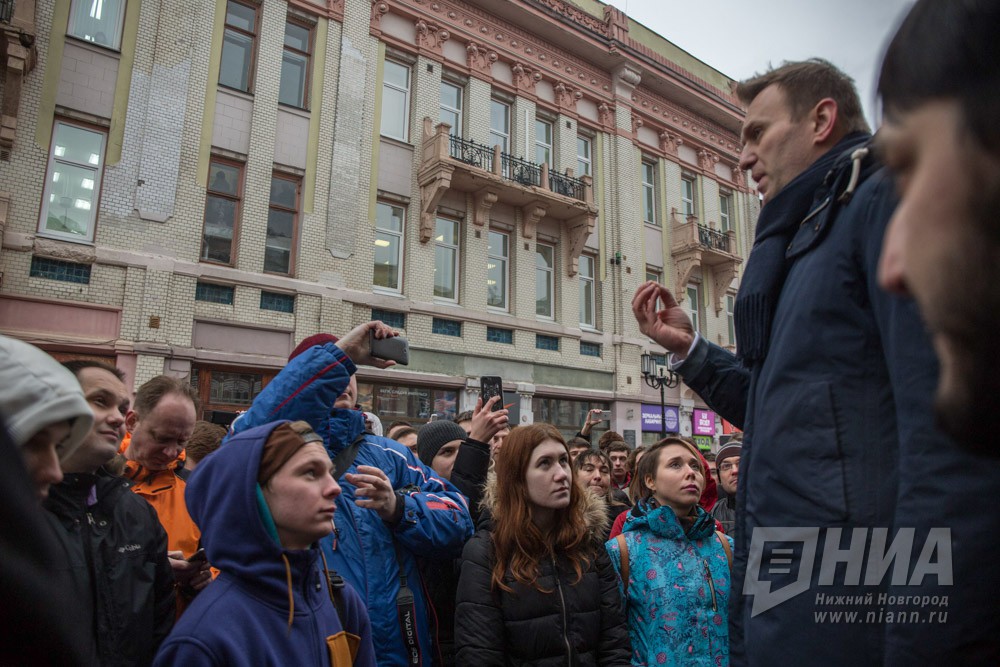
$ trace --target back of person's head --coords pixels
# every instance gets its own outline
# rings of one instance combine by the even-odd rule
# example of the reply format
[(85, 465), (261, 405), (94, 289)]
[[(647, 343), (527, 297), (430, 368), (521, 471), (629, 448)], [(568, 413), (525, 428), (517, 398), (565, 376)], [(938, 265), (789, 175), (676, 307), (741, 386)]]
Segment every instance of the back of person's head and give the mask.
[(614, 431), (607, 431), (599, 437), (598, 445), (599, 449), (606, 452), (609, 445), (613, 442), (624, 442), (624, 437), (620, 434)]
[(460, 424), (467, 421), (471, 421), (473, 418), (473, 410), (467, 410), (458, 414), (454, 419), (454, 423)]
[(93, 414), (73, 373), (39, 348), (12, 338), (0, 336), (0, 413), (11, 439), (18, 448), (22, 448), (38, 433), (50, 425), (62, 422), (70, 422), (70, 435), (56, 447), (56, 455), (63, 460), (84, 441), (93, 424)]
[(187, 461), (197, 463), (218, 449), (227, 432), (222, 426), (205, 421), (199, 420), (195, 424), (192, 434), (186, 445)]
[(160, 375), (151, 379), (138, 388), (132, 408), (140, 420), (145, 417), (156, 408), (159, 403), (165, 396), (174, 395), (185, 397), (191, 401), (194, 406), (196, 414), (200, 409), (200, 399), (189, 383), (177, 378), (165, 375)]
[(639, 480), (633, 488), (637, 495), (634, 499), (636, 503), (643, 500), (647, 500), (653, 496), (654, 492), (647, 484), (647, 480), (655, 479), (661, 453), (667, 447), (674, 445), (679, 445), (689, 450), (698, 462), (698, 467), (704, 476), (706, 471), (702, 467), (701, 461), (702, 457), (701, 452), (693, 442), (681, 436), (668, 436), (649, 447), (644, 456), (640, 459), (636, 471), (636, 476)]
[(837, 116), (834, 135), (835, 140), (849, 133), (870, 131), (853, 79), (824, 59), (816, 58), (798, 62), (785, 62), (781, 66), (738, 83), (735, 91), (743, 106), (749, 106), (758, 95), (770, 86), (775, 85), (784, 93), (793, 121), (801, 121), (822, 99), (831, 98), (837, 103)]
[(553, 440), (565, 447), (567, 460), (569, 455), (565, 440), (557, 427), (546, 423), (534, 423), (513, 428), (504, 441), (502, 455), (495, 458), (496, 478), (493, 539), (496, 557), (492, 580), (492, 586), (510, 590), (503, 582), (508, 568), (516, 581), (537, 587), (538, 563), (540, 559), (555, 554), (569, 558), (579, 579), (591, 553), (588, 527), (584, 518), (585, 504), (581, 489), (571, 480), (569, 506), (558, 511), (550, 533), (546, 535), (532, 522), (532, 508), (526, 478), (532, 455), (536, 447), (548, 440)]
[(963, 119), (958, 129), (972, 139), (974, 145), (995, 155), (1000, 155), (1000, 72), (1000, 4), (994, 0), (919, 0), (906, 17), (887, 49), (879, 75), (878, 90), (887, 116), (910, 111), (932, 100), (957, 100)]

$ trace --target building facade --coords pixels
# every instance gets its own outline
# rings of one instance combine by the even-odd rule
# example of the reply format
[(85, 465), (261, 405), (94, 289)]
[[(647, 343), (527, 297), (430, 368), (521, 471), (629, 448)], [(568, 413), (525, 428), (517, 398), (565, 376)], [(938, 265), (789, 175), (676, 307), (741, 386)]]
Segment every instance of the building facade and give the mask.
[[(655, 439), (648, 415), (660, 396), (642, 382), (640, 354), (665, 352), (640, 334), (630, 312), (631, 296), (644, 279), (655, 279), (670, 287), (690, 312), (704, 338), (733, 346), (732, 307), (743, 261), (749, 250), (760, 201), (738, 166), (740, 111), (727, 78), (613, 8), (593, 0), (524, 0), (500, 3), (479, 0), (222, 0), (194, 3), (171, 0), (19, 0), (6, 37), (0, 157), (0, 329), (60, 355), (101, 357), (124, 369), (135, 387), (160, 372), (191, 379), (208, 410), (221, 414), (243, 409), (283, 365), (298, 340), (320, 331), (342, 333), (370, 318), (383, 319), (410, 339), (411, 364), (386, 371), (359, 369), (360, 402), (387, 421), (452, 415), (475, 404), (480, 375), (501, 375), (515, 422), (551, 421), (571, 435), (591, 406), (613, 410), (612, 426), (633, 442)], [(699, 401), (684, 385), (667, 392), (670, 429), (692, 434)]]

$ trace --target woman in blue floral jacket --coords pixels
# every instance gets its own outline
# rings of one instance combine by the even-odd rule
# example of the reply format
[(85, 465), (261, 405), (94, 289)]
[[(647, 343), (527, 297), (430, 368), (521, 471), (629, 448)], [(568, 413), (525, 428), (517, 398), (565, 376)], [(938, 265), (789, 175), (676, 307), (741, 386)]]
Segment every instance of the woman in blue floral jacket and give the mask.
[(729, 663), (728, 606), (730, 587), (731, 539), (715, 530), (714, 521), (698, 504), (705, 482), (705, 474), (696, 446), (681, 438), (671, 436), (654, 445), (641, 460), (636, 472), (641, 481), (639, 497), (625, 524), (622, 535), (606, 543), (606, 547), (622, 586), (633, 652), (632, 665), (698, 665), (725, 666)]

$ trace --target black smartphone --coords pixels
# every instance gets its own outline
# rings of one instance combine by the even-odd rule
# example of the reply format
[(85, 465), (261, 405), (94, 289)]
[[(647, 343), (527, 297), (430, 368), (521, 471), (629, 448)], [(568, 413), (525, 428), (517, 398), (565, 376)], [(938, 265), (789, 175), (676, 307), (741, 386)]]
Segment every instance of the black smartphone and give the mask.
[(482, 376), (480, 379), (480, 394), (484, 407), (491, 397), (500, 396), (500, 400), (495, 403), (492, 409), (494, 411), (503, 409), (503, 383), (501, 376)]
[(204, 548), (200, 548), (191, 556), (185, 560), (190, 563), (199, 563), (203, 562), (207, 560), (207, 556)]
[(378, 339), (374, 337), (374, 332), (369, 329), (369, 347), (371, 356), (381, 359), (396, 361), (400, 365), (408, 365), (409, 357), (409, 348), (408, 341), (405, 337), (399, 336)]

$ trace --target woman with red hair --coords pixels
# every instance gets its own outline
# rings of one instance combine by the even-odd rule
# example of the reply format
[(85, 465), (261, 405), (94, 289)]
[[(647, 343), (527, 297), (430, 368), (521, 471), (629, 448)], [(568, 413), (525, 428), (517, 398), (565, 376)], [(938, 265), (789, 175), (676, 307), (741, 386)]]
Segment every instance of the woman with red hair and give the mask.
[(601, 505), (574, 482), (568, 448), (559, 430), (548, 424), (534, 424), (513, 429), (495, 463), (495, 477), (488, 485), (483, 503), (492, 518), (490, 524), (478, 532), (465, 546), (456, 603), (456, 663), (462, 665), (500, 666), (513, 665), (599, 665), (624, 666), (630, 664), (630, 647), (616, 575), (601, 542), (608, 521)]

